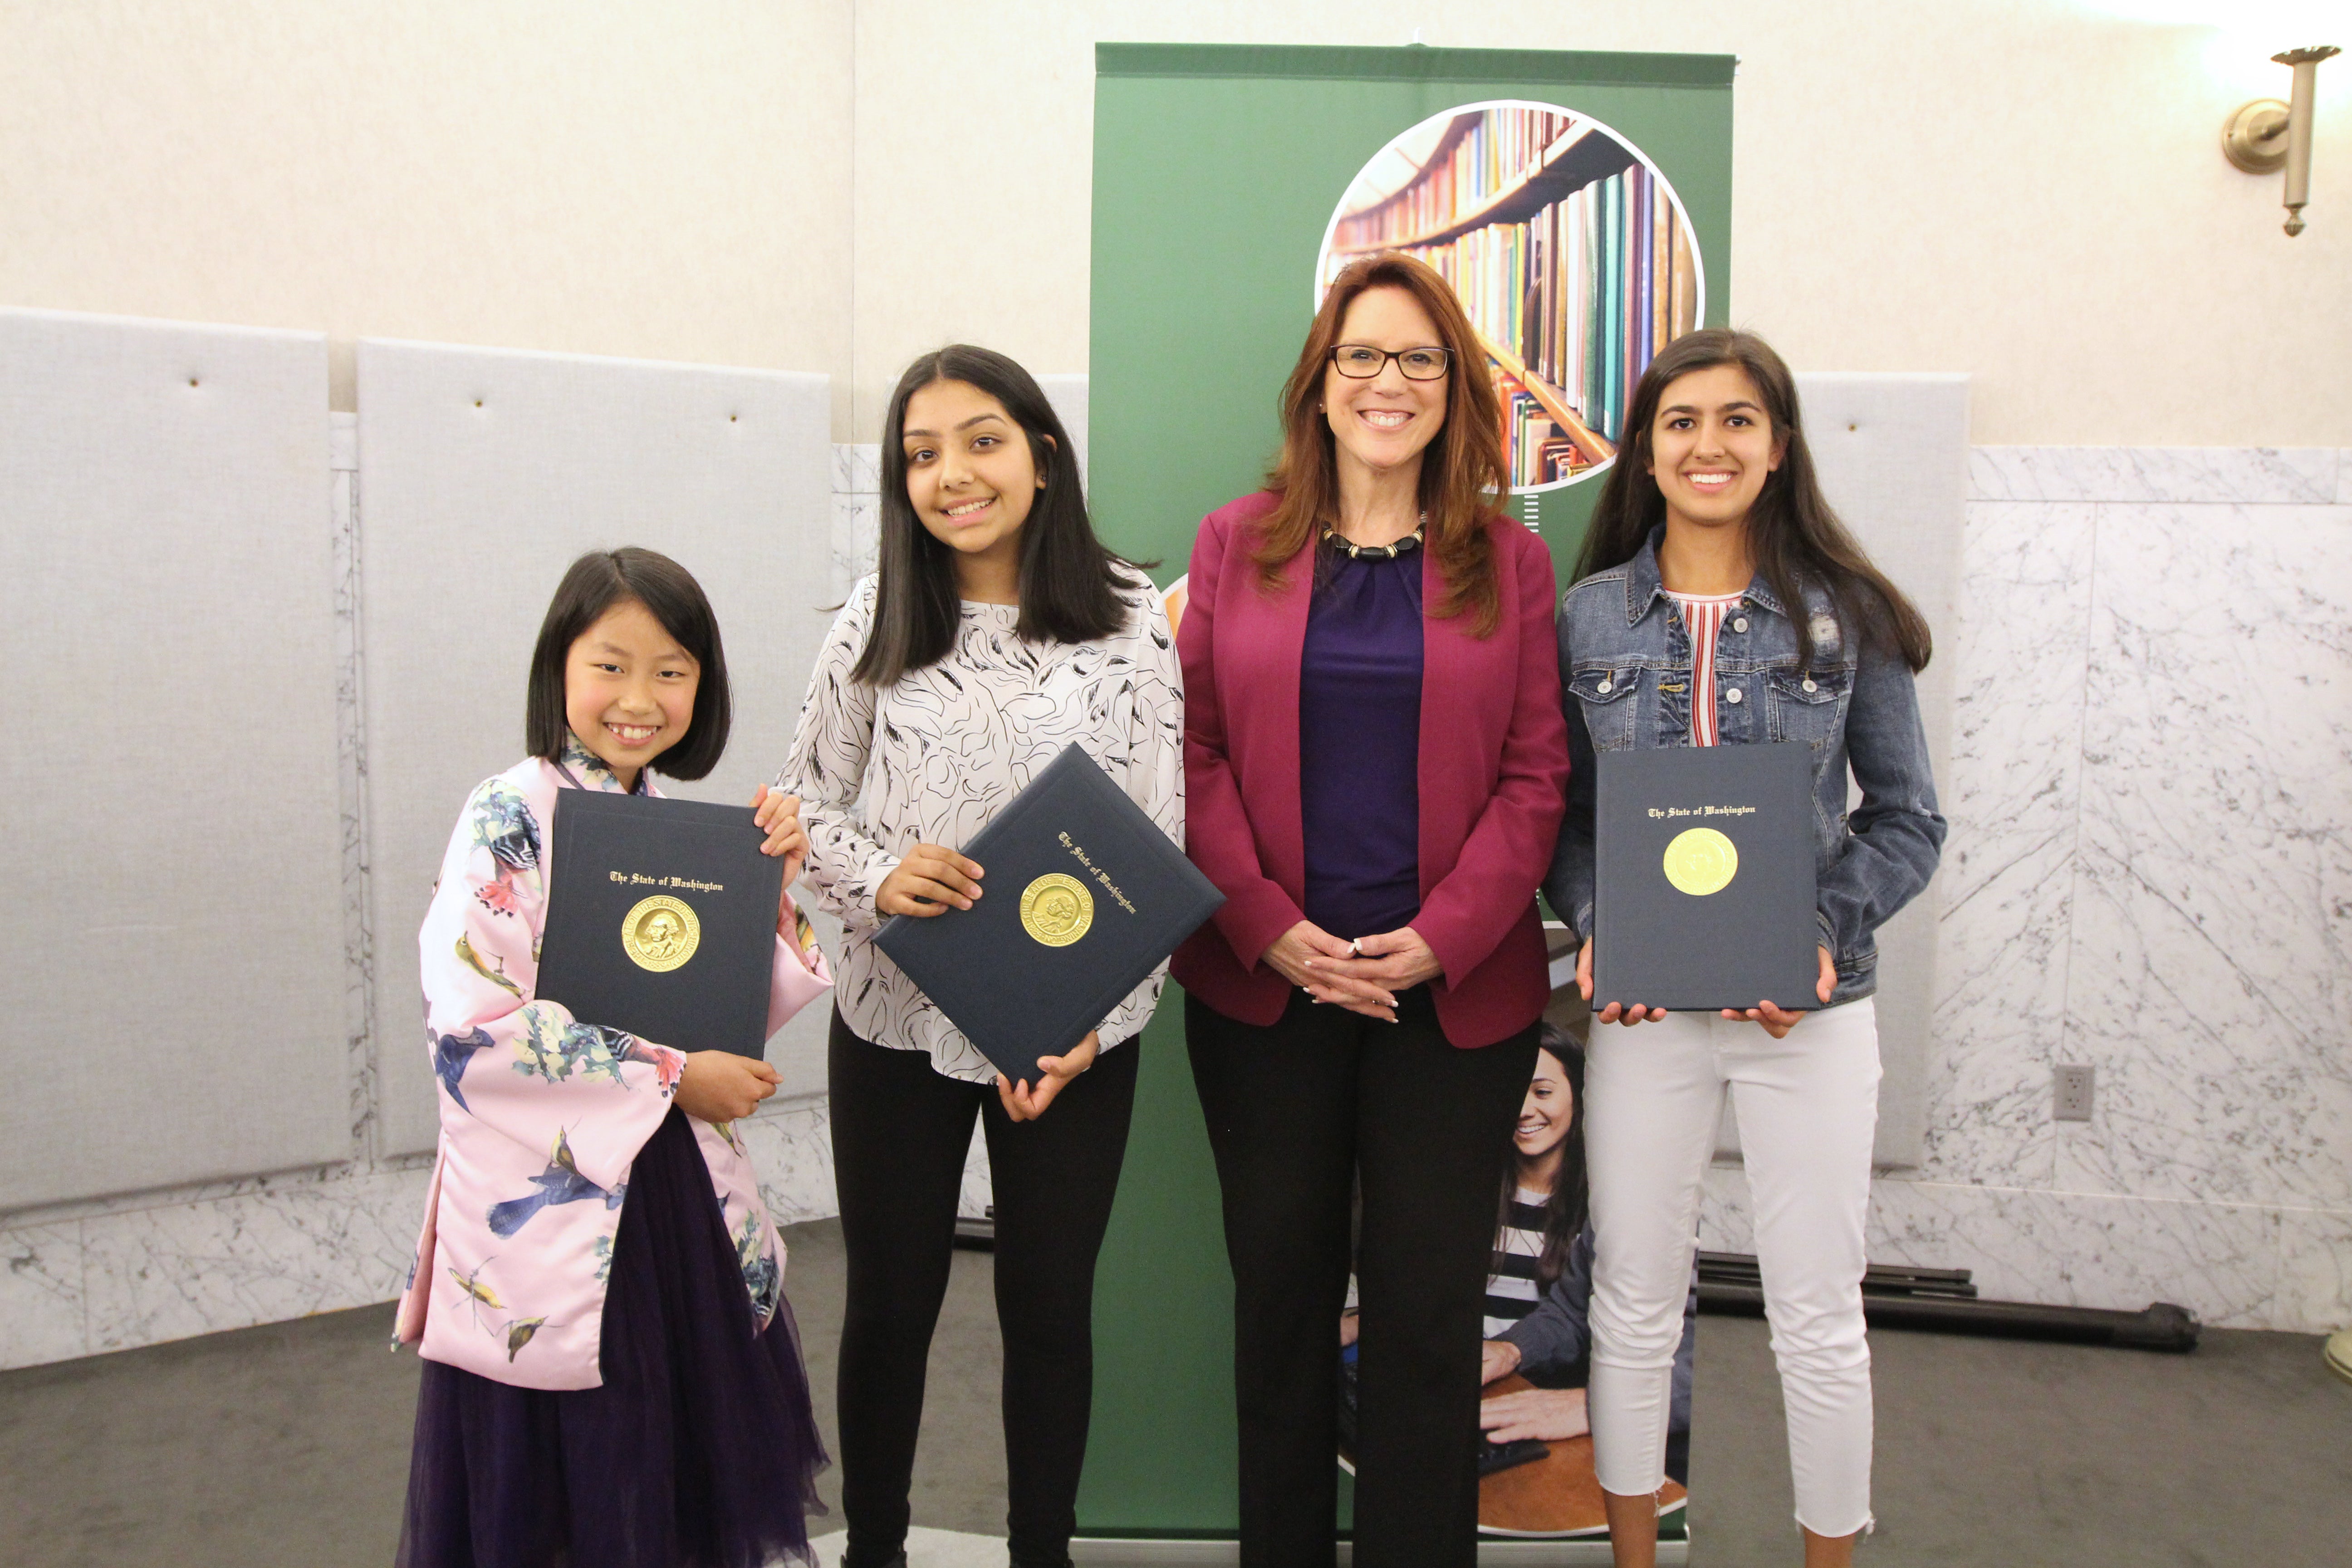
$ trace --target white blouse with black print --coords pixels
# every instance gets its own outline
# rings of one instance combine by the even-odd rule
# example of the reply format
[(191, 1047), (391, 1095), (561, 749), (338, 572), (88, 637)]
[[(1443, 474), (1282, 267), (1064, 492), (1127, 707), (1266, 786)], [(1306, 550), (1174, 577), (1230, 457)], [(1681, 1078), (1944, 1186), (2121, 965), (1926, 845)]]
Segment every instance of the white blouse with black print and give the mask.
[[(998, 1069), (874, 943), (878, 889), (917, 842), (961, 848), (1070, 742), (1076, 741), (1176, 844), (1183, 844), (1182, 694), (1172, 636), (1159, 592), (1138, 575), (1118, 595), (1129, 614), (1123, 628), (1090, 643), (1024, 642), (1014, 635), (1018, 606), (963, 601), (956, 640), (946, 657), (881, 689), (852, 678), (873, 626), (877, 579), (860, 580), (820, 652), (790, 756), (775, 786), (800, 795), (810, 847), (803, 884), (845, 926), (834, 994), (845, 1022), (860, 1037), (892, 1048), (926, 1050), (938, 1072), (966, 1082), (993, 1083)], [(1164, 963), (1099, 1025), (1099, 1045), (1106, 1049), (1139, 1033), (1154, 1009), (1166, 973)]]

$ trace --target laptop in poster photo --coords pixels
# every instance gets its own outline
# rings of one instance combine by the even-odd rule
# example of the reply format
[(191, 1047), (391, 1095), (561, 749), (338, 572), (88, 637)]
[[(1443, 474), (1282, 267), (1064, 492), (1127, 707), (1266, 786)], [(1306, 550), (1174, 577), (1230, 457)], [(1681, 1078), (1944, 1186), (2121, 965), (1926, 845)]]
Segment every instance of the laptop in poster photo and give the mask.
[(1752, 1008), (1766, 999), (1789, 1011), (1819, 1009), (1811, 748), (1801, 742), (1616, 751), (1597, 757), (1596, 856), (1593, 1011), (1619, 1002), (1687, 1012)]

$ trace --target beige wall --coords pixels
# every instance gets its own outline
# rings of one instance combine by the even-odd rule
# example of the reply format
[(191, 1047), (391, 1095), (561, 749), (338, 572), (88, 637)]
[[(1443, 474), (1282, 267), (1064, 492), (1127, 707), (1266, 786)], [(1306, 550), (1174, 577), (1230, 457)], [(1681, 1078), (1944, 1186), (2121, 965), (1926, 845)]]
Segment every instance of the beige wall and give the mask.
[(364, 334), (824, 372), (845, 389), (849, 363), (850, 0), (665, 0), (661, 5), (446, 0), (0, 0), (0, 304), (322, 330), (336, 340), (336, 405), (350, 407), (351, 340)]
[(1373, 8), (1326, 0), (670, 0), (667, 5), (508, 0), (0, 0), (0, 303), (326, 330), (338, 342), (338, 400), (349, 405), (349, 340), (363, 333), (828, 372), (838, 379), (837, 436), (871, 439), (894, 373), (914, 353), (957, 336), (992, 342), (1045, 373), (1085, 368), (1093, 45), (1098, 39), (1402, 44), (1418, 26), (1433, 45), (1691, 50), (1738, 54), (1733, 319), (1764, 331), (1809, 370), (1963, 370), (1975, 375), (1974, 438), (1997, 444), (2352, 445), (2352, 59), (2325, 66), (2311, 231), (2291, 242), (2279, 234), (2278, 183), (2230, 170), (2215, 145), (2228, 109), (2285, 81), (2252, 43), (2220, 50), (2208, 31), (2126, 22), (2072, 0), (1685, 0), (1682, 3), (1459, 0)]
[(2279, 181), (2238, 174), (2217, 150), (2222, 119), (2245, 98), (2284, 94), (2287, 73), (2265, 56), (2301, 38), (2215, 49), (2211, 31), (2128, 23), (2071, 0), (1457, 0), (1374, 7), (1329, 0), (867, 0), (857, 8), (856, 422), (871, 440), (894, 373), (913, 354), (953, 335), (982, 339), (1045, 371), (1086, 365), (1092, 47), (1099, 39), (1403, 45), (1418, 26), (1431, 45), (1736, 53), (1733, 321), (1765, 331), (1801, 369), (1969, 372), (1975, 378), (1972, 437), (1981, 443), (2116, 445), (2352, 445), (2352, 56), (2321, 68), (2321, 125), (2309, 231), (2291, 242), (2280, 233)]

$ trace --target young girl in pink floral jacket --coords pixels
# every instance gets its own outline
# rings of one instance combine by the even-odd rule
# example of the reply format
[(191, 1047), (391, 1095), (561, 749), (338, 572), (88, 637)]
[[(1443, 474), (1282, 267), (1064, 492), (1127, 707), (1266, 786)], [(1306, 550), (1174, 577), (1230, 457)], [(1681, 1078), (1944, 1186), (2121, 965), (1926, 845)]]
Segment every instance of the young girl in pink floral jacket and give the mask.
[[(730, 705), (719, 631), (698, 584), (666, 556), (628, 548), (582, 556), (557, 588), (532, 660), (526, 726), (532, 756), (476, 787), (457, 822), (421, 934), (427, 1046), (437, 1078), (442, 1131), (416, 1258), (398, 1312), (396, 1336), (425, 1358), (401, 1552), (403, 1568), (752, 1564), (809, 1554), (804, 1520), (823, 1456), (782, 1279), (784, 1255), (735, 1123), (774, 1090), (778, 1074), (764, 1063), (721, 1051), (688, 1052), (583, 1018), (533, 994), (559, 790), (653, 792), (648, 766), (677, 778), (705, 777), (725, 748)], [(787, 891), (780, 906), (769, 1021), (771, 1032), (830, 984), (824, 964)], [(754, 802), (767, 853), (784, 857), (788, 888), (806, 851), (796, 801), (762, 793)]]

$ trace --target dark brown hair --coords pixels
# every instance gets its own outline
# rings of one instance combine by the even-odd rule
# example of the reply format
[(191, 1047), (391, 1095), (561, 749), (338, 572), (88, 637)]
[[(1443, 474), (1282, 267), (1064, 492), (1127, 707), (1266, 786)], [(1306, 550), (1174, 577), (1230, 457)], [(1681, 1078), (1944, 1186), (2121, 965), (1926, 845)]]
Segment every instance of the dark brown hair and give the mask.
[(572, 563), (559, 584), (540, 631), (530, 668), (526, 706), (526, 744), (530, 755), (552, 762), (562, 754), (568, 731), (565, 668), (572, 645), (611, 609), (629, 602), (641, 604), (700, 668), (694, 706), (685, 736), (646, 765), (667, 776), (688, 781), (705, 778), (723, 755), (731, 725), (731, 695), (719, 627), (705, 594), (692, 575), (667, 556), (635, 546), (585, 553)]
[(908, 496), (904, 434), (907, 405), (917, 390), (941, 381), (964, 383), (994, 399), (1024, 435), (1037, 474), (1044, 479), (1022, 528), (1016, 635), (1024, 639), (1080, 643), (1108, 636), (1125, 625), (1129, 612), (1117, 595), (1127, 563), (1099, 542), (1087, 513), (1074, 443), (1042, 390), (1026, 370), (1004, 354), (957, 343), (919, 357), (902, 374), (887, 406), (881, 443), (877, 600), (871, 631), (852, 676), (857, 681), (882, 686), (943, 658), (953, 645), (961, 612), (951, 549), (924, 528)]
[[(1587, 1219), (1588, 1182), (1584, 1143), (1584, 1052), (1559, 1026), (1547, 1022), (1538, 1026), (1538, 1047), (1559, 1062), (1571, 1095), (1571, 1119), (1560, 1143), (1561, 1163), (1549, 1198), (1543, 1205), (1542, 1245), (1536, 1265), (1538, 1298), (1564, 1271), (1572, 1247)], [(1500, 1246), (1518, 1185), (1518, 1159), (1514, 1146), (1504, 1163), (1496, 1228), (1496, 1243), (1490, 1272), (1500, 1272), (1505, 1256)]]
[(1262, 586), (1271, 591), (1323, 524), (1338, 520), (1338, 481), (1333, 434), (1321, 408), (1327, 368), (1350, 304), (1370, 288), (1391, 287), (1409, 292), (1434, 323), (1449, 359), (1445, 422), (1423, 453), (1419, 503), (1428, 518), (1426, 545), (1440, 568), (1447, 591), (1434, 615), (1467, 615), (1475, 636), (1487, 637), (1500, 622), (1499, 593), (1487, 522), (1507, 484), (1498, 402), (1484, 348), (1447, 282), (1429, 266), (1402, 253), (1384, 252), (1349, 264), (1330, 285), (1279, 399), (1284, 443), (1265, 483), (1277, 497), (1276, 506), (1255, 526), (1257, 542), (1252, 552)]
[(1571, 580), (1576, 581), (1632, 560), (1666, 515), (1664, 499), (1651, 473), (1651, 431), (1666, 387), (1683, 374), (1723, 365), (1738, 367), (1757, 389), (1775, 439), (1784, 445), (1780, 464), (1766, 479), (1747, 518), (1748, 548), (1756, 568), (1787, 612), (1798, 637), (1800, 665), (1810, 668), (1815, 649), (1801, 587), (1810, 582), (1829, 593), (1842, 624), (1859, 628), (1864, 643), (1897, 655), (1915, 673), (1926, 667), (1933, 651), (1930, 629), (1915, 606), (1876, 567), (1838, 518), (1822, 493), (1801, 424), (1797, 387), (1786, 363), (1760, 337), (1748, 331), (1704, 328), (1675, 340), (1651, 363), (1633, 393), (1623, 426), (1625, 437), (1599, 499)]

